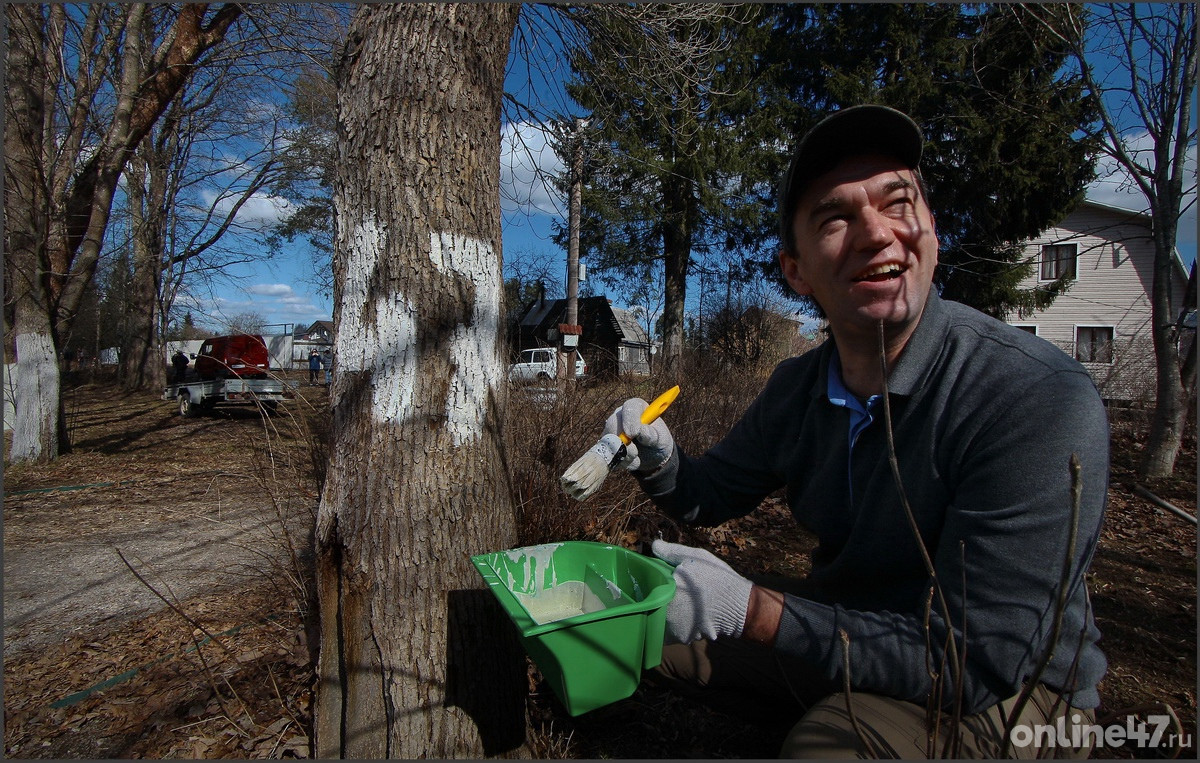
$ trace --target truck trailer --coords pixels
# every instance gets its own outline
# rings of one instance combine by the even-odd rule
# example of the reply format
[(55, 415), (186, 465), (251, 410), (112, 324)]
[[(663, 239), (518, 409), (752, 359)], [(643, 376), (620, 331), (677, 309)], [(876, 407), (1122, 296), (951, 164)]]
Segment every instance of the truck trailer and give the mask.
[(211, 411), (217, 404), (248, 404), (261, 405), (266, 411), (274, 411), (280, 401), (296, 398), (299, 381), (267, 378), (248, 379), (236, 378), (186, 381), (166, 385), (162, 400), (176, 400), (180, 416), (193, 417), (202, 412)]
[(295, 397), (299, 382), (270, 378), (269, 373), (269, 356), (262, 336), (249, 334), (212, 337), (205, 341), (195, 359), (193, 372), (199, 379), (191, 380), (187, 372), (165, 388), (163, 400), (177, 400), (180, 416), (190, 417), (211, 409), (220, 403), (249, 404), (261, 405), (266, 410), (273, 411), (281, 400)]

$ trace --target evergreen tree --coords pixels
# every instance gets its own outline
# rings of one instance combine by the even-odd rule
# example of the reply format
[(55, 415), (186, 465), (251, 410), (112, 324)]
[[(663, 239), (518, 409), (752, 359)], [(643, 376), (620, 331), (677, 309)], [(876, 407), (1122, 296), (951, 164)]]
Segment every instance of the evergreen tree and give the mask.
[(580, 251), (588, 256), (594, 272), (608, 270), (645, 279), (649, 270), (661, 267), (665, 283), (663, 360), (669, 366), (682, 352), (687, 275), (693, 258), (724, 247), (724, 232), (735, 213), (731, 191), (748, 168), (742, 161), (741, 148), (728, 114), (740, 89), (726, 87), (721, 74), (738, 40), (738, 29), (757, 9), (666, 5), (640, 7), (634, 16), (614, 14), (606, 6), (580, 8), (573, 17), (586, 31), (587, 44), (576, 49), (571, 58), (575, 78), (567, 86), (568, 93), (590, 112), (586, 141)]
[[(923, 129), (927, 141), (922, 170), (930, 189), (941, 248), (936, 282), (943, 295), (994, 315), (1048, 305), (1067, 281), (1031, 292), (1016, 287), (1034, 264), (1023, 259), (1021, 242), (1054, 224), (1082, 200), (1085, 186), (1093, 177), (1092, 143), (1071, 137), (1095, 117), (1079, 79), (1064, 70), (1071, 25), (1063, 6), (1043, 5), (1014, 8), (936, 4), (880, 5), (778, 5), (769, 21), (771, 43), (765, 47), (762, 99), (788, 105), (792, 143), (823, 115), (840, 108), (865, 102), (889, 105), (908, 113)], [(774, 263), (773, 217), (756, 229)]]
[(286, 198), (295, 205), (290, 215), (275, 226), (266, 237), (266, 243), (274, 252), (299, 238), (307, 242), (311, 252), (314, 283), (323, 293), (332, 294), (332, 258), (335, 227), (332, 186), (337, 167), (336, 122), (336, 94), (330, 65), (308, 67), (297, 76), (288, 95), (286, 109), (295, 126), (286, 132), (291, 147), (280, 156), (284, 173), (271, 189), (273, 194)]
[(136, 307), (131, 299), (133, 278), (133, 269), (129, 249), (123, 246), (114, 252), (111, 260), (105, 264), (97, 275), (99, 299), (97, 338), (101, 344), (97, 351), (116, 347), (119, 356), (126, 356), (130, 343), (130, 314)]

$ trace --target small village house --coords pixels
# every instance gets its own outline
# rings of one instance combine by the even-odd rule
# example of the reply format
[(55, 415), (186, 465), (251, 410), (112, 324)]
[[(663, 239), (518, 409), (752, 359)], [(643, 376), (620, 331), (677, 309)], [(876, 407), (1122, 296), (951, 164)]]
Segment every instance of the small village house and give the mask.
[[(1153, 402), (1155, 392), (1155, 362), (1151, 331), (1151, 297), (1153, 285), (1154, 248), (1149, 215), (1086, 201), (1060, 222), (1026, 244), (1026, 254), (1036, 265), (1035, 271), (1020, 284), (1024, 289), (1049, 284), (1065, 274), (1073, 283), (1045, 310), (1007, 316), (1007, 322), (1054, 343), (1081, 362), (1092, 375), (1104, 399), (1121, 404)], [(1195, 305), (1183, 305), (1189, 274), (1176, 251), (1172, 283), (1172, 302), (1177, 314), (1171, 318), (1191, 325), (1180, 333), (1185, 350), (1195, 334)], [(1191, 308), (1190, 318), (1184, 309)]]
[[(588, 363), (588, 376), (641, 375), (650, 374), (651, 344), (645, 329), (631, 312), (613, 306), (605, 296), (578, 298), (578, 318), (582, 331), (579, 348)], [(520, 314), (509, 333), (514, 359), (523, 349), (557, 346), (559, 340), (558, 325), (565, 322), (567, 299), (547, 299), (540, 297), (530, 302)]]

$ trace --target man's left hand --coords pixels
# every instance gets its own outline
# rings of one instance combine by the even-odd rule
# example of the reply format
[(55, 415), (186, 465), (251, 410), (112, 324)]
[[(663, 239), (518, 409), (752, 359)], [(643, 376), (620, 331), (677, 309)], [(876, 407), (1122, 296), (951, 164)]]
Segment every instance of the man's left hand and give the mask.
[(676, 595), (668, 606), (666, 619), (669, 635), (681, 643), (689, 643), (703, 638), (714, 640), (721, 636), (741, 637), (753, 584), (730, 568), (725, 562), (706, 550), (655, 540), (652, 545), (652, 552), (658, 557), (675, 566)]

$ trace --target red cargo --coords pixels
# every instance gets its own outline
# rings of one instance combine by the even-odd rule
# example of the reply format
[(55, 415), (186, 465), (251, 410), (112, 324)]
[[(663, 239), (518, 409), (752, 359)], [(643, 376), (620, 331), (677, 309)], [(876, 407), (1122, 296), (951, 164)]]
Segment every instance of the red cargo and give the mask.
[(266, 376), (269, 369), (269, 353), (261, 335), (240, 334), (236, 335), (214, 337), (205, 341), (196, 357), (194, 368), (201, 379), (229, 378), (261, 378)]

